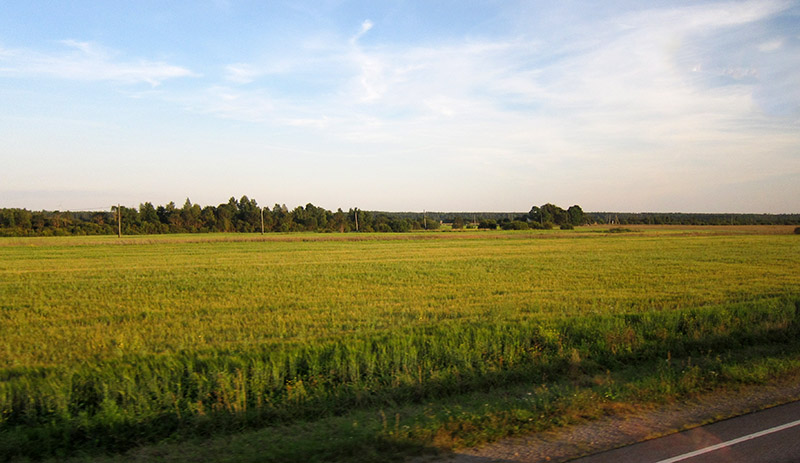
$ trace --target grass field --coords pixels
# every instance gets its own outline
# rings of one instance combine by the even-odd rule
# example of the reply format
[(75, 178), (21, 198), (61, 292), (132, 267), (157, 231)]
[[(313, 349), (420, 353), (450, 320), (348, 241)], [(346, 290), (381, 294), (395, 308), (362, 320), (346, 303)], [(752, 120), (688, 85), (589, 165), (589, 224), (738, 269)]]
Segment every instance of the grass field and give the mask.
[(796, 373), (800, 365), (800, 240), (791, 227), (641, 227), (630, 233), (607, 233), (602, 229), (525, 232), (443, 232), (395, 235), (319, 234), (0, 239), (0, 454), (16, 458), (72, 457), (94, 459), (131, 449), (131, 460), (211, 460), (234, 454), (239, 461), (383, 460), (434, 448), (468, 444), (528, 430), (547, 428), (618, 405), (644, 400), (669, 400), (684, 394)]

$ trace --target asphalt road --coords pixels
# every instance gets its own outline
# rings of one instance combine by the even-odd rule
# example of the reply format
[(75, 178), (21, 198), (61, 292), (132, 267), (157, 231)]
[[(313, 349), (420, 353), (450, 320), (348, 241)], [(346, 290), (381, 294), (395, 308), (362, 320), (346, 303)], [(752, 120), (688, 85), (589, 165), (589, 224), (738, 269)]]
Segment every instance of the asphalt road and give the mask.
[(573, 463), (599, 463), (603, 462), (624, 463), (628, 462), (647, 463), (675, 463), (679, 462), (694, 463), (746, 462), (753, 463), (793, 463), (800, 462), (800, 401), (749, 414), (679, 433), (574, 460)]

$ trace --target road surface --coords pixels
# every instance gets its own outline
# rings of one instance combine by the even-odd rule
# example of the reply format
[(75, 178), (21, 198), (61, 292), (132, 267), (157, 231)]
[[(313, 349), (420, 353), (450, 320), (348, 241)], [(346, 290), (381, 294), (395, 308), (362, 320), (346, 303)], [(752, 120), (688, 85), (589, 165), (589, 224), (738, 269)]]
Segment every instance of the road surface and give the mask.
[(675, 434), (574, 460), (573, 463), (633, 462), (650, 463), (675, 463), (679, 462), (694, 463), (748, 462), (753, 463), (791, 463), (800, 462), (800, 401), (734, 418)]

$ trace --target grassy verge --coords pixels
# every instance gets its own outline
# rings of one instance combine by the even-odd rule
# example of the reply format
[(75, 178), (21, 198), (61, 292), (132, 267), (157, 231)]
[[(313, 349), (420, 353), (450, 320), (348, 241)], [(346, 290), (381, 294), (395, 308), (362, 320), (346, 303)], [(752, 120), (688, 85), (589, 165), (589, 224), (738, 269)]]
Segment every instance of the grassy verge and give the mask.
[[(775, 298), (758, 301), (675, 311), (622, 315), (600, 315), (517, 324), (444, 325), (395, 331), (375, 336), (357, 336), (312, 344), (283, 345), (279, 348), (247, 353), (222, 351), (141, 358), (125, 358), (74, 369), (6, 370), (0, 396), (3, 406), (3, 425), (0, 431), (0, 454), (39, 457), (83, 451), (121, 451), (165, 437), (187, 438), (300, 421), (327, 419), (356, 409), (385, 408), (401, 404), (415, 404), (518, 384), (552, 383), (560, 392), (565, 378), (580, 383), (590, 377), (640, 371), (622, 384), (643, 384), (659, 398), (714, 386), (710, 381), (721, 376), (742, 377), (759, 369), (738, 369), (731, 352), (757, 352), (764, 345), (776, 345), (794, 348), (800, 325), (800, 299)], [(539, 390), (530, 398), (546, 409), (557, 405), (564, 393)], [(492, 421), (494, 415), (485, 409), (478, 416), (491, 421), (473, 424), (474, 429), (488, 429), (490, 433), (507, 433), (508, 425)], [(472, 419), (461, 419), (452, 435), (468, 443)], [(659, 359), (688, 358), (678, 378), (672, 378), (676, 363), (659, 364)], [(624, 398), (625, 387), (616, 391), (612, 380), (603, 396)], [(412, 433), (397, 443), (425, 443), (430, 439)], [(650, 376), (655, 361), (659, 377)], [(758, 367), (770, 369), (771, 364), (762, 362)]]
[(670, 356), (612, 370), (605, 370), (584, 364), (576, 365), (565, 378), (491, 387), (434, 401), (358, 409), (340, 415), (218, 436), (165, 442), (140, 447), (123, 454), (85, 453), (68, 460), (74, 463), (129, 462), (188, 462), (192, 461), (283, 462), (362, 462), (401, 461), (409, 456), (446, 453), (449, 449), (474, 445), (513, 435), (552, 429), (634, 409), (722, 390), (734, 390), (744, 385), (763, 384), (789, 376), (800, 377), (800, 342), (779, 342), (730, 350), (723, 354), (708, 351), (685, 357)]

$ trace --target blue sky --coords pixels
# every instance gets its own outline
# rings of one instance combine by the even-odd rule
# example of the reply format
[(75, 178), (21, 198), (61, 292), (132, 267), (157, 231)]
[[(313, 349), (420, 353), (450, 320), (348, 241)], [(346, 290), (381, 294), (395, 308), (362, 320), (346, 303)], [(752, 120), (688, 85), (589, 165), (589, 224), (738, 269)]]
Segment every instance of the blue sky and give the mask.
[(525, 211), (546, 202), (593, 211), (800, 212), (800, 2), (767, 0), (726, 2), (348, 1), (28, 1), (6, 0), (0, 15), (0, 207), (71, 210), (185, 201), (215, 205), (246, 194), (263, 205), (312, 203), (329, 209)]

